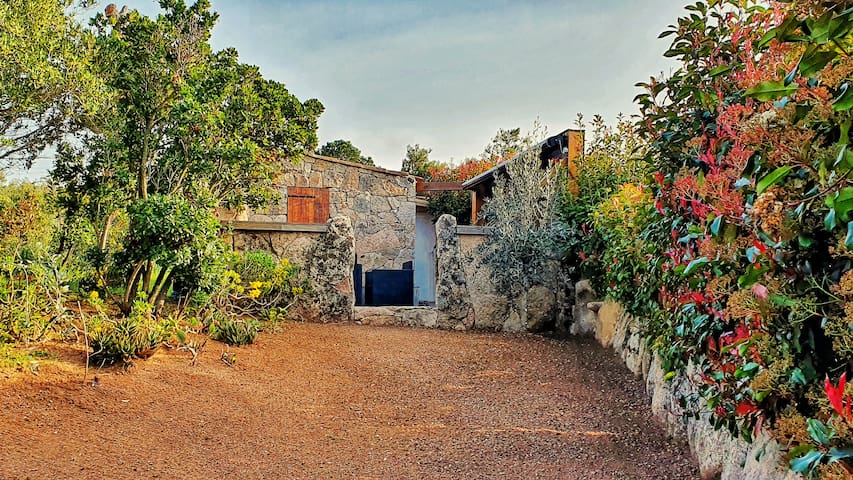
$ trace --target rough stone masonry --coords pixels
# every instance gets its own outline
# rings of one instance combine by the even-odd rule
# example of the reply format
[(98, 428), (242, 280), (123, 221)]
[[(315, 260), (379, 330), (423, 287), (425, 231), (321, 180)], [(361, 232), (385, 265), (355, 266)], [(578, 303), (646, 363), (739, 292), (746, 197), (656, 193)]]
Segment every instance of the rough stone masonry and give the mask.
[(321, 235), (309, 249), (306, 255), (305, 273), (310, 286), (310, 294), (304, 297), (296, 307), (297, 314), (304, 319), (326, 322), (340, 322), (352, 320), (355, 301), (353, 277), (352, 273), (355, 262), (355, 238), (353, 229), (349, 218), (340, 214), (328, 221), (328, 231)]

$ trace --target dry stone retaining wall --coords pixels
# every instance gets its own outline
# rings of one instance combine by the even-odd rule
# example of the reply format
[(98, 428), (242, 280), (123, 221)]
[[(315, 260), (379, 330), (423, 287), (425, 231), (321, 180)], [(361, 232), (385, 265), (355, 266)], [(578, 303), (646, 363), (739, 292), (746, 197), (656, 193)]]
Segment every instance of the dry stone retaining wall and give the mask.
[(410, 327), (433, 328), (438, 328), (438, 311), (432, 307), (397, 307), (393, 306), (383, 307), (372, 307), (360, 306), (354, 308), (354, 313), (353, 320), (363, 325), (384, 326)]
[[(697, 370), (691, 362), (684, 372), (667, 381), (659, 358), (650, 351), (642, 334), (639, 321), (624, 312), (618, 304), (610, 302), (588, 302), (574, 306), (584, 325), (572, 332), (593, 333), (603, 346), (614, 349), (633, 373), (645, 379), (647, 392), (654, 415), (665, 427), (670, 435), (687, 441), (699, 461), (701, 478), (705, 480), (795, 480), (803, 477), (787, 469), (784, 460), (784, 454), (779, 444), (765, 432), (761, 432), (751, 444), (733, 436), (726, 430), (715, 430), (709, 421), (710, 411), (703, 405), (699, 405), (702, 413), (699, 419), (691, 418), (684, 422), (679, 398), (699, 393), (698, 387), (701, 383)], [(588, 285), (578, 284), (575, 291), (588, 291)]]

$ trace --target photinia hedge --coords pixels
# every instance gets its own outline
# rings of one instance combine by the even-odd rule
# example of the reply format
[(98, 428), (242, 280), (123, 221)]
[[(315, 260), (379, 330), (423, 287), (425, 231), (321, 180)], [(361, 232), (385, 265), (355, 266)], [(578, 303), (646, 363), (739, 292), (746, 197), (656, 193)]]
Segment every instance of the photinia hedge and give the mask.
[[(720, 0), (690, 4), (685, 15), (660, 36), (673, 39), (665, 55), (680, 61), (680, 68), (669, 77), (639, 84), (645, 91), (636, 98), (642, 110), (637, 132), (648, 142), (649, 177), (644, 184), (623, 186), (612, 199), (605, 200), (585, 223), (599, 231), (598, 273), (607, 276), (606, 292), (642, 319), (650, 343), (670, 372), (679, 372), (691, 362), (701, 373), (703, 403), (713, 411), (713, 423), (749, 440), (759, 428), (769, 429), (789, 450), (790, 468), (813, 477), (849, 478), (853, 453), (853, 389), (845, 380), (853, 371), (853, 256), (853, 150), (849, 145), (853, 103), (853, 2), (805, 0), (770, 2)], [(613, 226), (615, 208), (642, 214), (623, 215), (626, 227)], [(698, 405), (699, 399), (684, 399), (685, 406)], [(628, 271), (633, 278), (616, 281)]]

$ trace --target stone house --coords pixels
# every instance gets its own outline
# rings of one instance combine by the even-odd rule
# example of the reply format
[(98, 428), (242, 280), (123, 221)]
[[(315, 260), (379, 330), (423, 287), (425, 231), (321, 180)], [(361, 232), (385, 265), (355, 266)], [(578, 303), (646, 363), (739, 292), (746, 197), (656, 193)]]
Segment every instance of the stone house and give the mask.
[[(424, 237), (423, 216), (417, 214), (418, 205), (425, 206), (425, 200), (417, 198), (415, 177), (403, 172), (343, 161), (335, 158), (308, 153), (298, 163), (287, 163), (274, 183), (281, 200), (263, 210), (244, 212), (223, 216), (232, 226), (231, 242), (235, 250), (262, 250), (303, 263), (306, 252), (314, 240), (327, 230), (327, 220), (342, 215), (349, 218), (355, 234), (355, 261), (363, 271), (414, 269), (416, 291), (428, 292), (434, 280), (434, 268), (429, 254), (415, 256), (416, 242), (434, 243), (434, 238)], [(429, 245), (416, 245), (425, 252), (430, 249)], [(421, 225), (420, 236), (416, 234), (416, 223)]]

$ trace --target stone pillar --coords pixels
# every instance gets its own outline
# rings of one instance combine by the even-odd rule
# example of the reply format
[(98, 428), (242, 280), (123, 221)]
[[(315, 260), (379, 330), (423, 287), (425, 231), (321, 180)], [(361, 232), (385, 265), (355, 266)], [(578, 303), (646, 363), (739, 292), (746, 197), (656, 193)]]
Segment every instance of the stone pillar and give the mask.
[(573, 309), (573, 322), (570, 328), (570, 333), (574, 335), (585, 335), (594, 334), (596, 326), (596, 314), (587, 307), (587, 303), (595, 301), (595, 294), (589, 280), (582, 280), (575, 285), (575, 303)]
[(456, 231), (457, 223), (455, 217), (445, 214), (438, 219), (435, 229), (436, 233), (436, 306), (438, 310), (438, 320), (436, 325), (440, 328), (469, 329), (473, 327), (475, 318), (464, 270), (463, 258), (461, 253), (458, 235)]
[(310, 292), (300, 304), (297, 311), (305, 320), (324, 322), (352, 321), (355, 301), (353, 275), (355, 263), (355, 241), (353, 228), (349, 217), (338, 215), (327, 222), (328, 230), (320, 236), (307, 252), (305, 270), (310, 286)]

